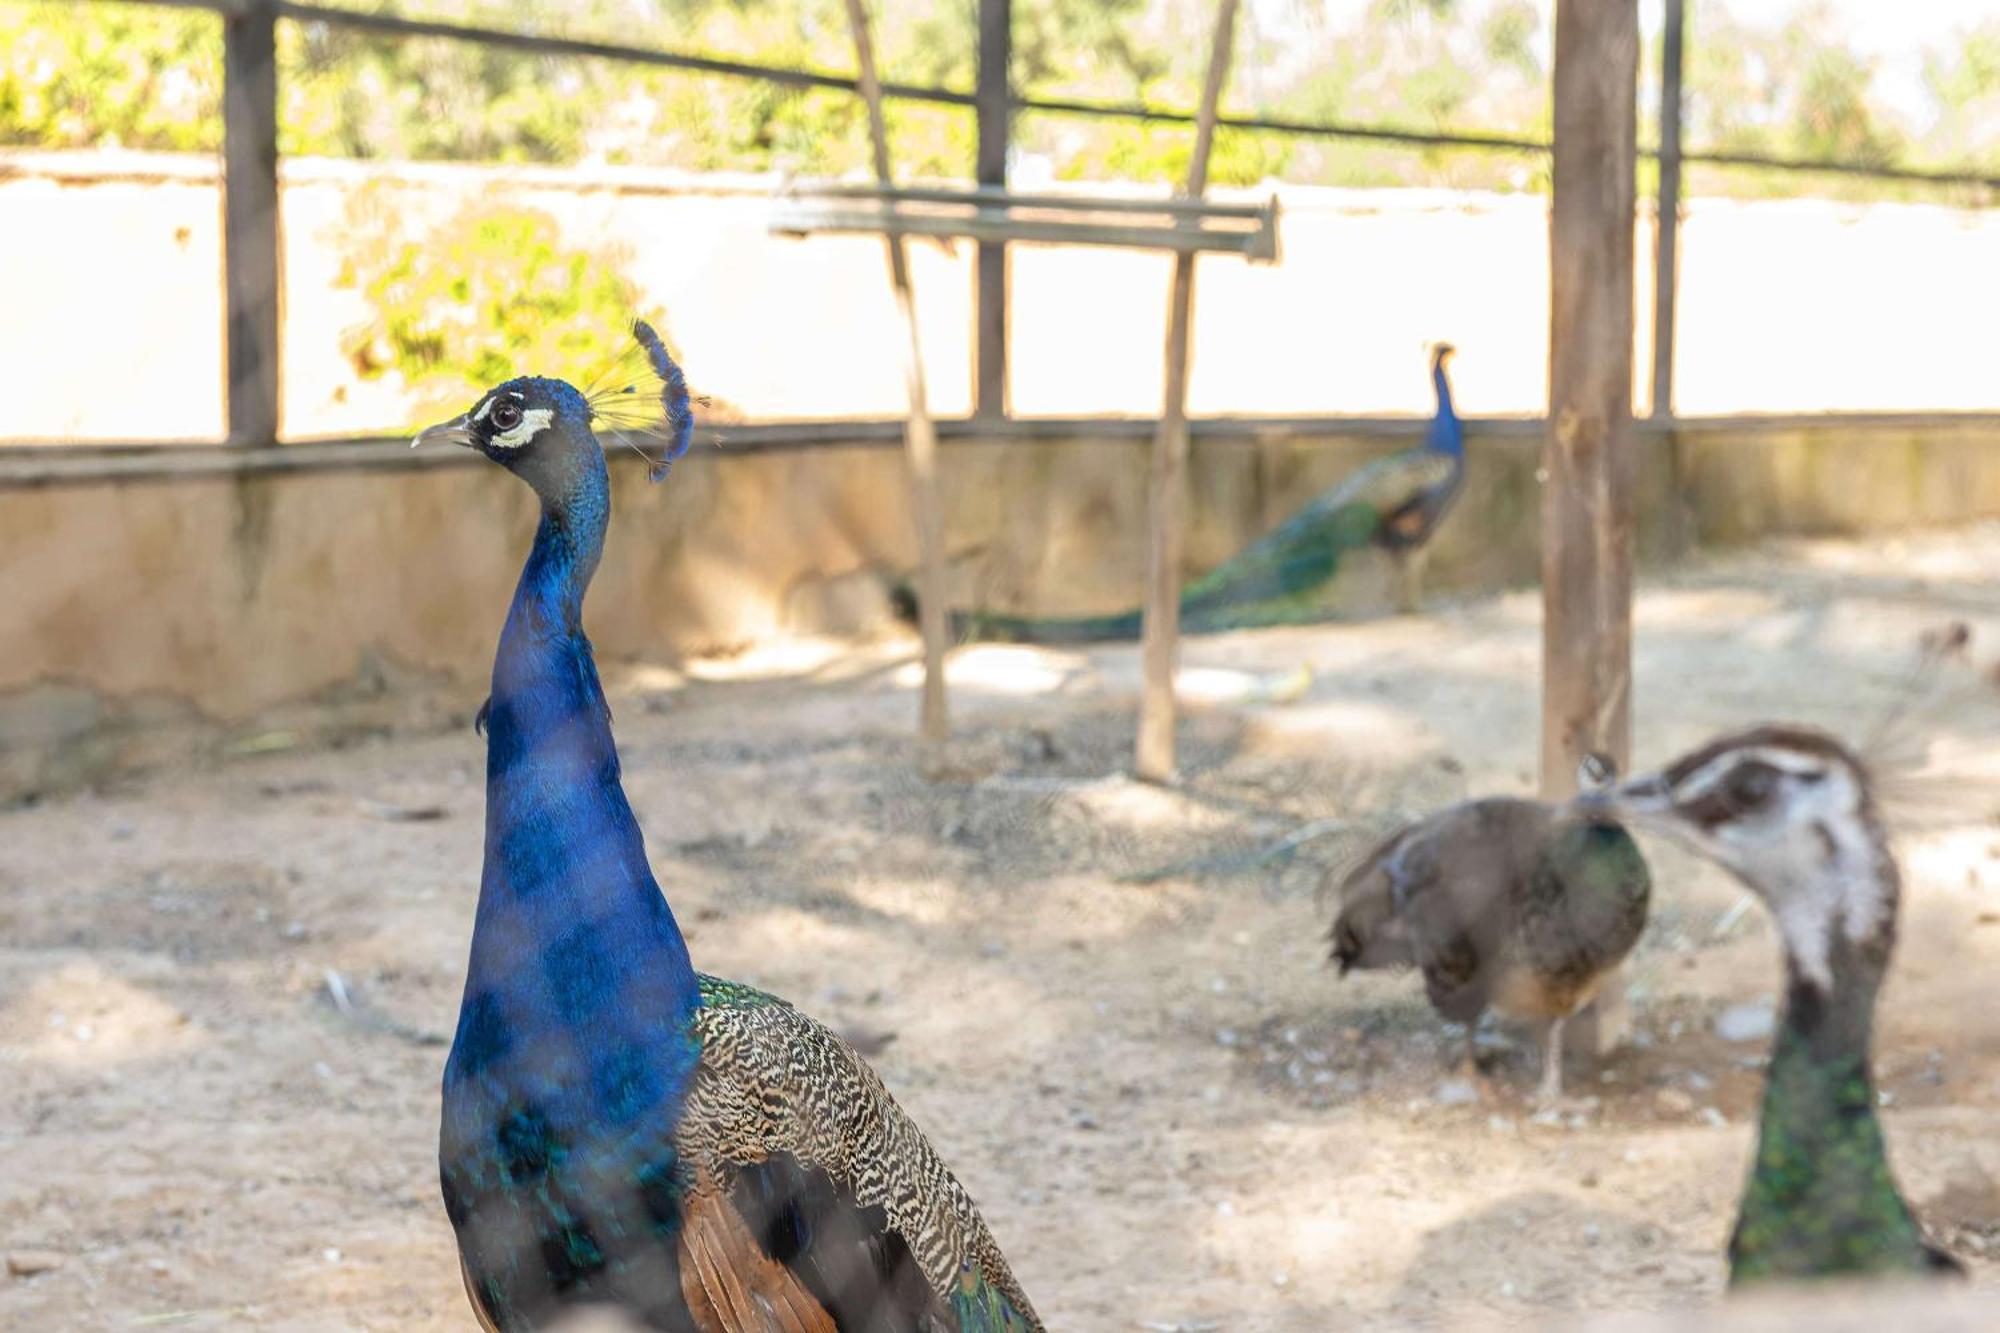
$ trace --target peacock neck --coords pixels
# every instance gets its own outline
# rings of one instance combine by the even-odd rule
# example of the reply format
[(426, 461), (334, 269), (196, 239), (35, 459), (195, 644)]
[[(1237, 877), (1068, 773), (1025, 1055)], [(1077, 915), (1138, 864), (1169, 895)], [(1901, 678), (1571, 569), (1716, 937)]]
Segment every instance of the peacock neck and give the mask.
[(503, 666), (513, 657), (535, 657), (535, 642), (554, 634), (581, 634), (581, 611), (584, 598), (601, 558), (609, 519), (608, 478), (601, 457), (572, 484), (544, 501), (541, 518), (503, 630), (499, 659)]
[(601, 555), (610, 510), (601, 457), (575, 487), (544, 502), (544, 512), (500, 640), (489, 703), (485, 860), (467, 995), (484, 986), (502, 992), (521, 988), (522, 943), (578, 961), (573, 1013), (580, 1015), (614, 1003), (620, 1017), (589, 1025), (587, 1040), (628, 1046), (682, 1025), (699, 1000), (683, 936), (650, 870), (640, 829), (625, 794), (609, 713), (581, 616), (583, 598)]
[(1456, 455), (1462, 453), (1463, 445), (1462, 426), (1456, 413), (1451, 390), (1444, 365), (1441, 359), (1434, 363), (1432, 374), (1436, 399), (1436, 410), (1426, 441), (1429, 447), (1440, 452)]
[(1893, 1180), (1877, 1111), (1870, 1053), (1874, 1012), (1888, 953), (1887, 933), (1878, 938), (1838, 938), (1829, 945), (1830, 985), (1809, 976), (1788, 959), (1788, 998), (1770, 1060), (1754, 1165), (1731, 1248), (1732, 1280), (1884, 1270), (1912, 1270), (1924, 1267), (1922, 1238)]

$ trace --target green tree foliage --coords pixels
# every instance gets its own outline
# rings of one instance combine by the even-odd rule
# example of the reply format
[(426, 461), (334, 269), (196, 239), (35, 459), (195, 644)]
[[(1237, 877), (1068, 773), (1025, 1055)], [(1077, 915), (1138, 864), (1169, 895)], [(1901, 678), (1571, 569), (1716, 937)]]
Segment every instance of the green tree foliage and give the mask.
[(623, 274), (629, 255), (566, 244), (555, 219), (542, 211), (485, 201), (472, 203), (438, 230), (412, 237), (397, 219), (392, 187), (375, 186), (359, 193), (348, 209), (353, 248), (344, 263), (337, 285), (362, 292), (373, 317), (343, 336), (343, 347), (363, 379), (395, 373), (416, 389), (413, 421), (464, 402), (529, 365), (539, 372), (586, 384), (602, 367), (604, 348), (620, 346), (635, 311), (636, 290)]
[[(603, 162), (713, 170), (843, 172), (868, 166), (865, 118), (852, 95), (606, 61), (551, 57), (437, 39), (401, 40), (315, 22), (280, 24), (282, 147), (286, 154), (570, 164)], [(1290, 7), (1246, 9), (1226, 109), (1296, 119), (1547, 137), (1552, 0), (1372, 0), (1343, 21), (1304, 0)], [(1823, 0), (1799, 0), (1779, 23), (1737, 18), (1729, 0), (1694, 0), (1687, 71), (1689, 147), (1867, 162), (1991, 168), (2000, 147), (2000, 22), (1990, 21), (1932, 53), (1924, 74), (1936, 116), (1922, 125), (1901, 124), (1878, 104), (1875, 65), (1850, 45)], [(127, 4), (0, 0), (0, 143), (210, 150), (220, 143), (220, 23), (210, 14)], [(854, 64), (843, 0), (346, 0), (394, 12), (838, 72)], [(1214, 12), (1213, 0), (1015, 0), (1013, 81), (1024, 93), (1188, 109), (1198, 97)], [(1330, 184), (1545, 189), (1547, 164), (1539, 157), (1224, 133), (1212, 173), (1217, 182), (1251, 184), (1270, 176)], [(1189, 135), (1183, 127), (1026, 114), (1015, 125), (1019, 160), (1061, 177), (1172, 180), (1184, 173)], [(889, 79), (970, 90), (976, 58), (976, 0), (871, 0), (883, 71)], [(904, 175), (964, 178), (973, 160), (974, 118), (965, 108), (891, 103), (892, 155)], [(1827, 189), (1873, 198), (1899, 191), (1873, 182), (1733, 172), (1696, 176), (1696, 185), (1756, 193)]]
[(1940, 110), (1938, 126), (1931, 141), (1944, 159), (1962, 161), (1989, 174), (2000, 174), (2000, 19), (1990, 19), (1971, 31), (1954, 50), (1930, 53), (1924, 72), (1925, 83)]
[(92, 5), (39, 3), (0, 5), (0, 143), (47, 148), (127, 147), (210, 152), (220, 147), (221, 23), (212, 15), (119, 4)]

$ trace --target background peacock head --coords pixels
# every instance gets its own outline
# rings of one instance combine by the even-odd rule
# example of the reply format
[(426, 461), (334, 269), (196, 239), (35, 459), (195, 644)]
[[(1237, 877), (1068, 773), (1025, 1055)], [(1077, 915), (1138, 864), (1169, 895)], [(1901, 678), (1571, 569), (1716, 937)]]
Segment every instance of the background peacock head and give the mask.
[(1657, 772), (1578, 796), (1574, 805), (1582, 812), (1608, 814), (1675, 838), (1725, 868), (1768, 903), (1802, 975), (1825, 990), (1832, 986), (1829, 958), (1838, 947), (1883, 936), (1893, 909), (1893, 872), (1865, 766), (1842, 742), (1823, 732), (1797, 726), (1768, 725), (1716, 739)]
[(413, 440), (413, 447), (433, 443), (453, 443), (478, 450), (528, 482), (546, 501), (567, 495), (592, 466), (601, 466), (601, 449), (592, 429), (592, 414), (586, 397), (566, 381), (536, 377), (518, 377), (491, 389), (465, 414), (425, 429)]

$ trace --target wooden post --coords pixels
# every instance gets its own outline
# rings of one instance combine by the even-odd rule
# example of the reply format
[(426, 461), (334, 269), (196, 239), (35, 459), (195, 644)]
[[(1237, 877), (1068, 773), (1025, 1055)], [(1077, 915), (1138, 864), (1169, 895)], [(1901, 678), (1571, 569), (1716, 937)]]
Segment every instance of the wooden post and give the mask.
[[(937, 473), (937, 434), (928, 406), (921, 343), (904, 236), (892, 231), (884, 234), (892, 284), (905, 335), (902, 360), (907, 395), (906, 452), (919, 559), (918, 591), (924, 670), (920, 723), (927, 767), (938, 764), (948, 734), (944, 666), (948, 629), (943, 549), (943, 523)], [(880, 88), (864, 0), (845, 0), (857, 54), (860, 90), (867, 107), (875, 170), (883, 187), (894, 186)]]
[(1663, 420), (1672, 416), (1677, 260), (1681, 174), (1682, 89), (1685, 0), (1665, 0), (1665, 24), (1663, 33), (1659, 155), (1656, 206), (1654, 310), (1650, 417)]
[[(1573, 793), (1579, 760), (1590, 749), (1610, 755), (1623, 771), (1629, 764), (1631, 663), (1633, 272), (1638, 42), (1636, 0), (1558, 0), (1555, 16), (1551, 371), (1542, 510), (1543, 656), (1542, 789), (1552, 799)], [(1602, 1054), (1622, 1036), (1623, 987), (1615, 976), (1579, 1027), (1578, 1045)]]
[[(1147, 781), (1168, 782), (1175, 776), (1176, 701), (1173, 687), (1179, 652), (1179, 603), (1185, 518), (1183, 489), (1188, 443), (1186, 407), (1195, 257), (1191, 251), (1176, 253), (1165, 347), (1165, 385), (1161, 417), (1154, 443), (1149, 481), (1149, 552), (1143, 623), (1141, 708), (1136, 749), (1136, 775)], [(1231, 63), (1234, 26), (1239, 0), (1221, 0), (1184, 193), (1192, 201), (1204, 196), (1220, 96)]]
[(275, 44), (276, 0), (252, 0), (240, 10), (224, 16), (224, 283), (226, 304), (227, 432), (231, 444), (258, 448), (276, 443), (279, 421), (280, 272)]
[[(977, 124), (976, 179), (979, 186), (1006, 187), (1007, 161), (1011, 130), (1011, 0), (980, 0), (977, 84), (975, 93)], [(1008, 253), (1005, 241), (981, 241), (977, 248), (976, 272), (975, 415), (996, 420), (1008, 416)]]

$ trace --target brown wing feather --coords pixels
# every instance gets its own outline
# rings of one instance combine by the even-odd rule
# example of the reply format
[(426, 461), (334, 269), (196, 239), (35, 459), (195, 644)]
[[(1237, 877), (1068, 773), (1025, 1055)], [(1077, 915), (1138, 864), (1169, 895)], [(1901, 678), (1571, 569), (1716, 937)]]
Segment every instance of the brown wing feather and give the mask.
[(726, 1179), (733, 1163), (763, 1163), (784, 1154), (823, 1173), (860, 1209), (880, 1209), (888, 1226), (907, 1247), (935, 1298), (947, 1305), (965, 1270), (974, 1270), (1022, 1316), (1029, 1330), (1040, 1330), (1041, 1324), (969, 1195), (874, 1072), (848, 1045), (817, 1022), (780, 1000), (704, 977), (705, 995), (713, 995), (695, 1019), (703, 1053), (683, 1119), (677, 1147), (695, 1172)]
[(680, 1265), (683, 1297), (697, 1327), (705, 1333), (838, 1333), (835, 1323), (790, 1269), (764, 1252), (734, 1208), (709, 1183), (692, 1191), (684, 1204)]

